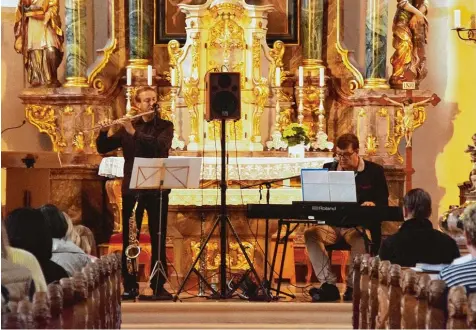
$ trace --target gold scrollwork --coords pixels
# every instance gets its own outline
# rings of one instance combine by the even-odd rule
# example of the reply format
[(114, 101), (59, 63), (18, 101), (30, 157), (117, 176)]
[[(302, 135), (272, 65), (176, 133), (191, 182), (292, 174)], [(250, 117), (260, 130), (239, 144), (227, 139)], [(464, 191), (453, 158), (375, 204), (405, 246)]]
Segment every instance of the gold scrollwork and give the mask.
[[(92, 106), (88, 106), (85, 111), (85, 114), (91, 117), (91, 127), (94, 127), (95, 123), (95, 114), (94, 109)], [(94, 136), (95, 136), (95, 132), (93, 130), (90, 134), (90, 138), (89, 136), (90, 141), (89, 148), (90, 146), (91, 150), (95, 150), (96, 148), (96, 144)]]
[(360, 108), (360, 109), (357, 116), (357, 136), (360, 137), (361, 129), (361, 122), (362, 118), (366, 116), (366, 110), (364, 108)]
[(261, 68), (261, 41), (263, 37), (263, 33), (254, 33), (253, 35), (252, 48), (252, 54), (253, 76), (252, 74), (253, 79), (255, 79), (260, 76)]
[(369, 156), (375, 155), (377, 153), (378, 143), (377, 138), (371, 134), (369, 134), (366, 139), (366, 154)]
[(26, 117), (31, 124), (38, 128), (41, 133), (46, 133), (50, 138), (53, 144), (54, 151), (62, 151), (66, 145), (63, 138), (60, 133), (58, 127), (56, 119), (55, 110), (49, 105), (45, 106), (39, 105), (29, 105), (25, 107)]
[[(226, 255), (226, 260), (227, 266), (233, 271), (245, 270), (249, 268), (249, 266), (243, 253), (238, 243), (230, 242), (228, 246), (229, 246), (229, 251)], [(220, 256), (218, 244), (217, 242), (210, 242), (207, 246), (205, 252), (205, 266), (207, 271), (213, 271), (217, 270), (220, 264)], [(252, 243), (244, 241), (242, 243), (244, 247), (249, 258), (254, 258), (255, 248)], [(197, 257), (200, 250), (201, 245), (200, 241), (197, 242), (193, 241), (191, 242), (192, 258), (194, 259)], [(197, 263), (197, 271), (199, 266)]]
[(254, 81), (255, 85), (253, 92), (255, 99), (255, 108), (252, 119), (253, 121), (253, 131), (252, 142), (260, 142), (261, 140), (260, 124), (262, 115), (269, 96), (269, 91), (268, 82), (266, 78), (262, 77), (258, 80)]
[(344, 65), (355, 78), (355, 80), (349, 81), (349, 89), (352, 91), (358, 88), (362, 88), (364, 85), (364, 79), (362, 75), (358, 69), (351, 63), (348, 55), (349, 51), (342, 46), (340, 38), (341, 38), (341, 19), (342, 11), (341, 0), (337, 0), (337, 13), (336, 17), (337, 17), (336, 21), (337, 33), (336, 31), (337, 36), (336, 41), (336, 49), (339, 54)]
[(78, 133), (74, 135), (72, 145), (73, 143), (74, 150), (78, 152), (83, 152), (84, 150), (85, 141), (84, 134), (83, 132), (78, 132)]
[[(272, 60), (270, 64), (269, 76), (268, 77), (269, 81), (275, 81), (275, 76), (276, 68), (278, 67), (282, 69), (284, 67), (283, 58), (285, 50), (285, 45), (282, 41), (278, 40), (273, 43), (273, 47), (274, 48), (270, 49), (269, 54)], [(282, 71), (281, 82), (285, 79), (286, 73)]]
[(183, 55), (184, 51), (181, 47), (180, 49), (180, 43), (176, 40), (170, 40), (167, 47), (169, 56), (169, 64), (171, 68), (175, 68), (177, 71), (177, 80), (178, 82), (182, 81), (182, 73), (180, 69), (179, 62), (179, 58)]
[(189, 138), (189, 142), (199, 142), (199, 136), (198, 132), (199, 126), (199, 115), (197, 107), (200, 91), (198, 86), (199, 84), (199, 80), (193, 77), (187, 77), (184, 81), (184, 86), (183, 93), (184, 101), (188, 109), (190, 116), (191, 132)]

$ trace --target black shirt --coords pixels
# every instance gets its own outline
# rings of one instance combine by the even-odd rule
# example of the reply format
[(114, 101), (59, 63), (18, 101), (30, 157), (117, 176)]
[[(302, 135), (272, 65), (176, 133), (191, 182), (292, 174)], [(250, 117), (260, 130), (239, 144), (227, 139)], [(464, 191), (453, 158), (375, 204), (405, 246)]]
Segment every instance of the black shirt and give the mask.
[(459, 249), (455, 241), (449, 236), (437, 230), (433, 229), (432, 223), (427, 219), (411, 219), (404, 222), (397, 233), (387, 238), (382, 244), (379, 254), (381, 260), (388, 260), (393, 264), (398, 264), (404, 267), (413, 267), (417, 263), (440, 264), (449, 264), (455, 259), (460, 257)]
[[(388, 205), (388, 199), (389, 195), (387, 183), (385, 176), (383, 167), (371, 161), (364, 160), (364, 169), (360, 172), (356, 172), (355, 182), (356, 186), (357, 202), (360, 204), (367, 201), (373, 202), (377, 205), (382, 206)], [(336, 170), (337, 163), (326, 163), (323, 167), (329, 170)]]
[(174, 127), (172, 122), (158, 118), (156, 124), (153, 120), (146, 122), (141, 118), (132, 124), (136, 130), (134, 135), (130, 135), (123, 127), (109, 138), (106, 132), (100, 132), (97, 138), (96, 143), (98, 152), (103, 154), (122, 147), (125, 162), (124, 165), (124, 177), (122, 185), (122, 193), (130, 192), (129, 186), (135, 157), (148, 158), (167, 158), (171, 147), (173, 136)]

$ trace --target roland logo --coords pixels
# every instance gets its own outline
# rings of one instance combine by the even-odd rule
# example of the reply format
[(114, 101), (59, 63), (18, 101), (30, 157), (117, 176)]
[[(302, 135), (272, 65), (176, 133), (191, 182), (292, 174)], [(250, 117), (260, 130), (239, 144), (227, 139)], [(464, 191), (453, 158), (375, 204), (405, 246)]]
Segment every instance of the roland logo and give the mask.
[(314, 205), (313, 210), (318, 211), (329, 211), (333, 212), (337, 210), (337, 207), (335, 206), (315, 206)]

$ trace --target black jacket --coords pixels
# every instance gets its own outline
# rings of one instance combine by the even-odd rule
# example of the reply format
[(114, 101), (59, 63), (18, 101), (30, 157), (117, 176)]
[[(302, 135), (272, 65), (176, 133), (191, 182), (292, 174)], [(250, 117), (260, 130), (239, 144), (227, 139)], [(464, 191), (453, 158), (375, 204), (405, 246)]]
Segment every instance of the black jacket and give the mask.
[(96, 143), (98, 152), (102, 154), (109, 152), (122, 146), (125, 163), (124, 164), (124, 177), (122, 185), (122, 194), (130, 192), (129, 186), (135, 157), (150, 158), (167, 158), (171, 147), (174, 129), (172, 122), (158, 118), (156, 125), (153, 120), (146, 122), (141, 118), (132, 124), (136, 131), (134, 135), (128, 134), (124, 128), (120, 128), (115, 134), (109, 137), (107, 132), (100, 132), (97, 138)]
[(459, 249), (455, 241), (449, 236), (437, 230), (433, 229), (432, 223), (427, 219), (411, 219), (404, 222), (397, 233), (384, 240), (380, 249), (379, 255), (381, 260), (388, 260), (393, 264), (398, 264), (404, 267), (413, 267), (417, 263), (440, 264), (449, 264), (456, 258), (460, 257)]
[[(367, 201), (373, 202), (377, 205), (388, 205), (388, 199), (389, 195), (387, 183), (383, 167), (371, 161), (364, 160), (364, 170), (357, 173), (355, 178), (356, 186), (357, 202), (360, 204)], [(324, 164), (323, 168), (330, 170), (336, 170), (338, 162)]]

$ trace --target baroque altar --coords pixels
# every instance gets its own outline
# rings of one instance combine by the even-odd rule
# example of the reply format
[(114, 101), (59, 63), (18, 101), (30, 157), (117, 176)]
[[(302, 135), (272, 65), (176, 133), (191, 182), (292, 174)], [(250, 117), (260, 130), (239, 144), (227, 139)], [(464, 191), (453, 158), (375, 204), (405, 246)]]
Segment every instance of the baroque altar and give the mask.
[[(23, 100), (27, 120), (51, 138), (54, 154), (47, 157), (57, 158), (62, 172), (99, 169), (100, 158), (95, 147), (96, 132), (87, 130), (106, 118), (119, 118), (134, 111), (134, 93), (137, 88), (148, 84), (156, 87), (163, 116), (174, 123), (175, 131), (171, 156), (201, 156), (205, 161), (201, 189), (190, 191), (175, 190), (171, 196), (169, 235), (173, 244), (177, 271), (182, 272), (190, 262), (194, 244), (217, 213), (217, 165), (216, 153), (219, 149), (220, 125), (204, 120), (205, 107), (206, 73), (213, 71), (233, 71), (241, 73), (241, 119), (227, 124), (227, 146), (230, 158), (228, 169), (230, 216), (235, 218), (238, 232), (246, 242), (254, 244), (254, 256), (259, 259), (262, 255), (255, 242), (263, 246), (263, 228), (256, 219), (248, 223), (244, 211), (244, 204), (259, 202), (259, 182), (298, 175), (301, 167), (319, 167), (332, 157), (332, 142), (341, 134), (353, 131), (360, 139), (360, 155), (384, 165), (390, 192), (390, 203), (398, 206), (403, 200), (405, 175), (411, 176), (399, 151), (402, 141), (411, 142), (411, 133), (425, 122), (426, 107), (440, 100), (431, 92), (416, 89), (417, 85), (410, 81), (407, 90), (390, 88), (382, 63), (386, 63), (386, 4), (379, 3), (378, 8), (368, 8), (366, 43), (369, 53), (366, 59), (366, 70), (359, 69), (343, 41), (343, 0), (329, 0), (326, 7), (323, 0), (302, 0), (300, 14), (300, 43), (289, 45), (277, 40), (270, 46), (267, 39), (268, 14), (277, 8), (272, 5), (249, 5), (245, 0), (207, 0), (202, 5), (178, 4), (178, 9), (185, 14), (186, 40), (184, 44), (174, 39), (163, 45), (154, 45), (153, 31), (159, 22), (154, 21), (154, 0), (132, 1), (108, 0), (108, 40), (98, 52), (95, 61), (87, 65), (85, 37), (77, 33), (86, 29), (85, 1), (68, 0), (66, 18), (66, 84), (60, 87), (43, 86), (25, 89), (19, 97)], [(87, 214), (87, 198), (105, 201), (95, 205), (94, 217), (82, 220), (93, 224), (111, 217), (110, 232), (121, 230), (120, 178), (105, 181), (104, 177), (96, 176), (97, 186), (105, 185), (103, 191), (84, 191), (86, 185), (80, 180), (53, 187), (59, 190), (49, 202), (57, 204), (66, 211), (73, 207), (80, 209), (78, 219)], [(306, 159), (288, 159), (287, 144), (283, 136), (286, 127), (293, 122), (308, 129), (311, 142), (306, 148)], [(281, 182), (287, 188), (272, 189), (271, 202), (288, 203), (301, 197), (299, 181)], [(21, 164), (19, 155), (11, 155), (14, 159), (8, 164)], [(245, 190), (240, 187), (258, 183), (258, 188)], [(104, 230), (104, 223), (92, 229), (97, 234)], [(392, 233), (396, 226), (389, 226), (383, 233)], [(277, 229), (271, 226), (270, 235)], [(91, 180), (90, 172), (84, 180)], [(61, 194), (65, 189), (71, 193)], [(47, 180), (53, 180), (52, 173)]]

